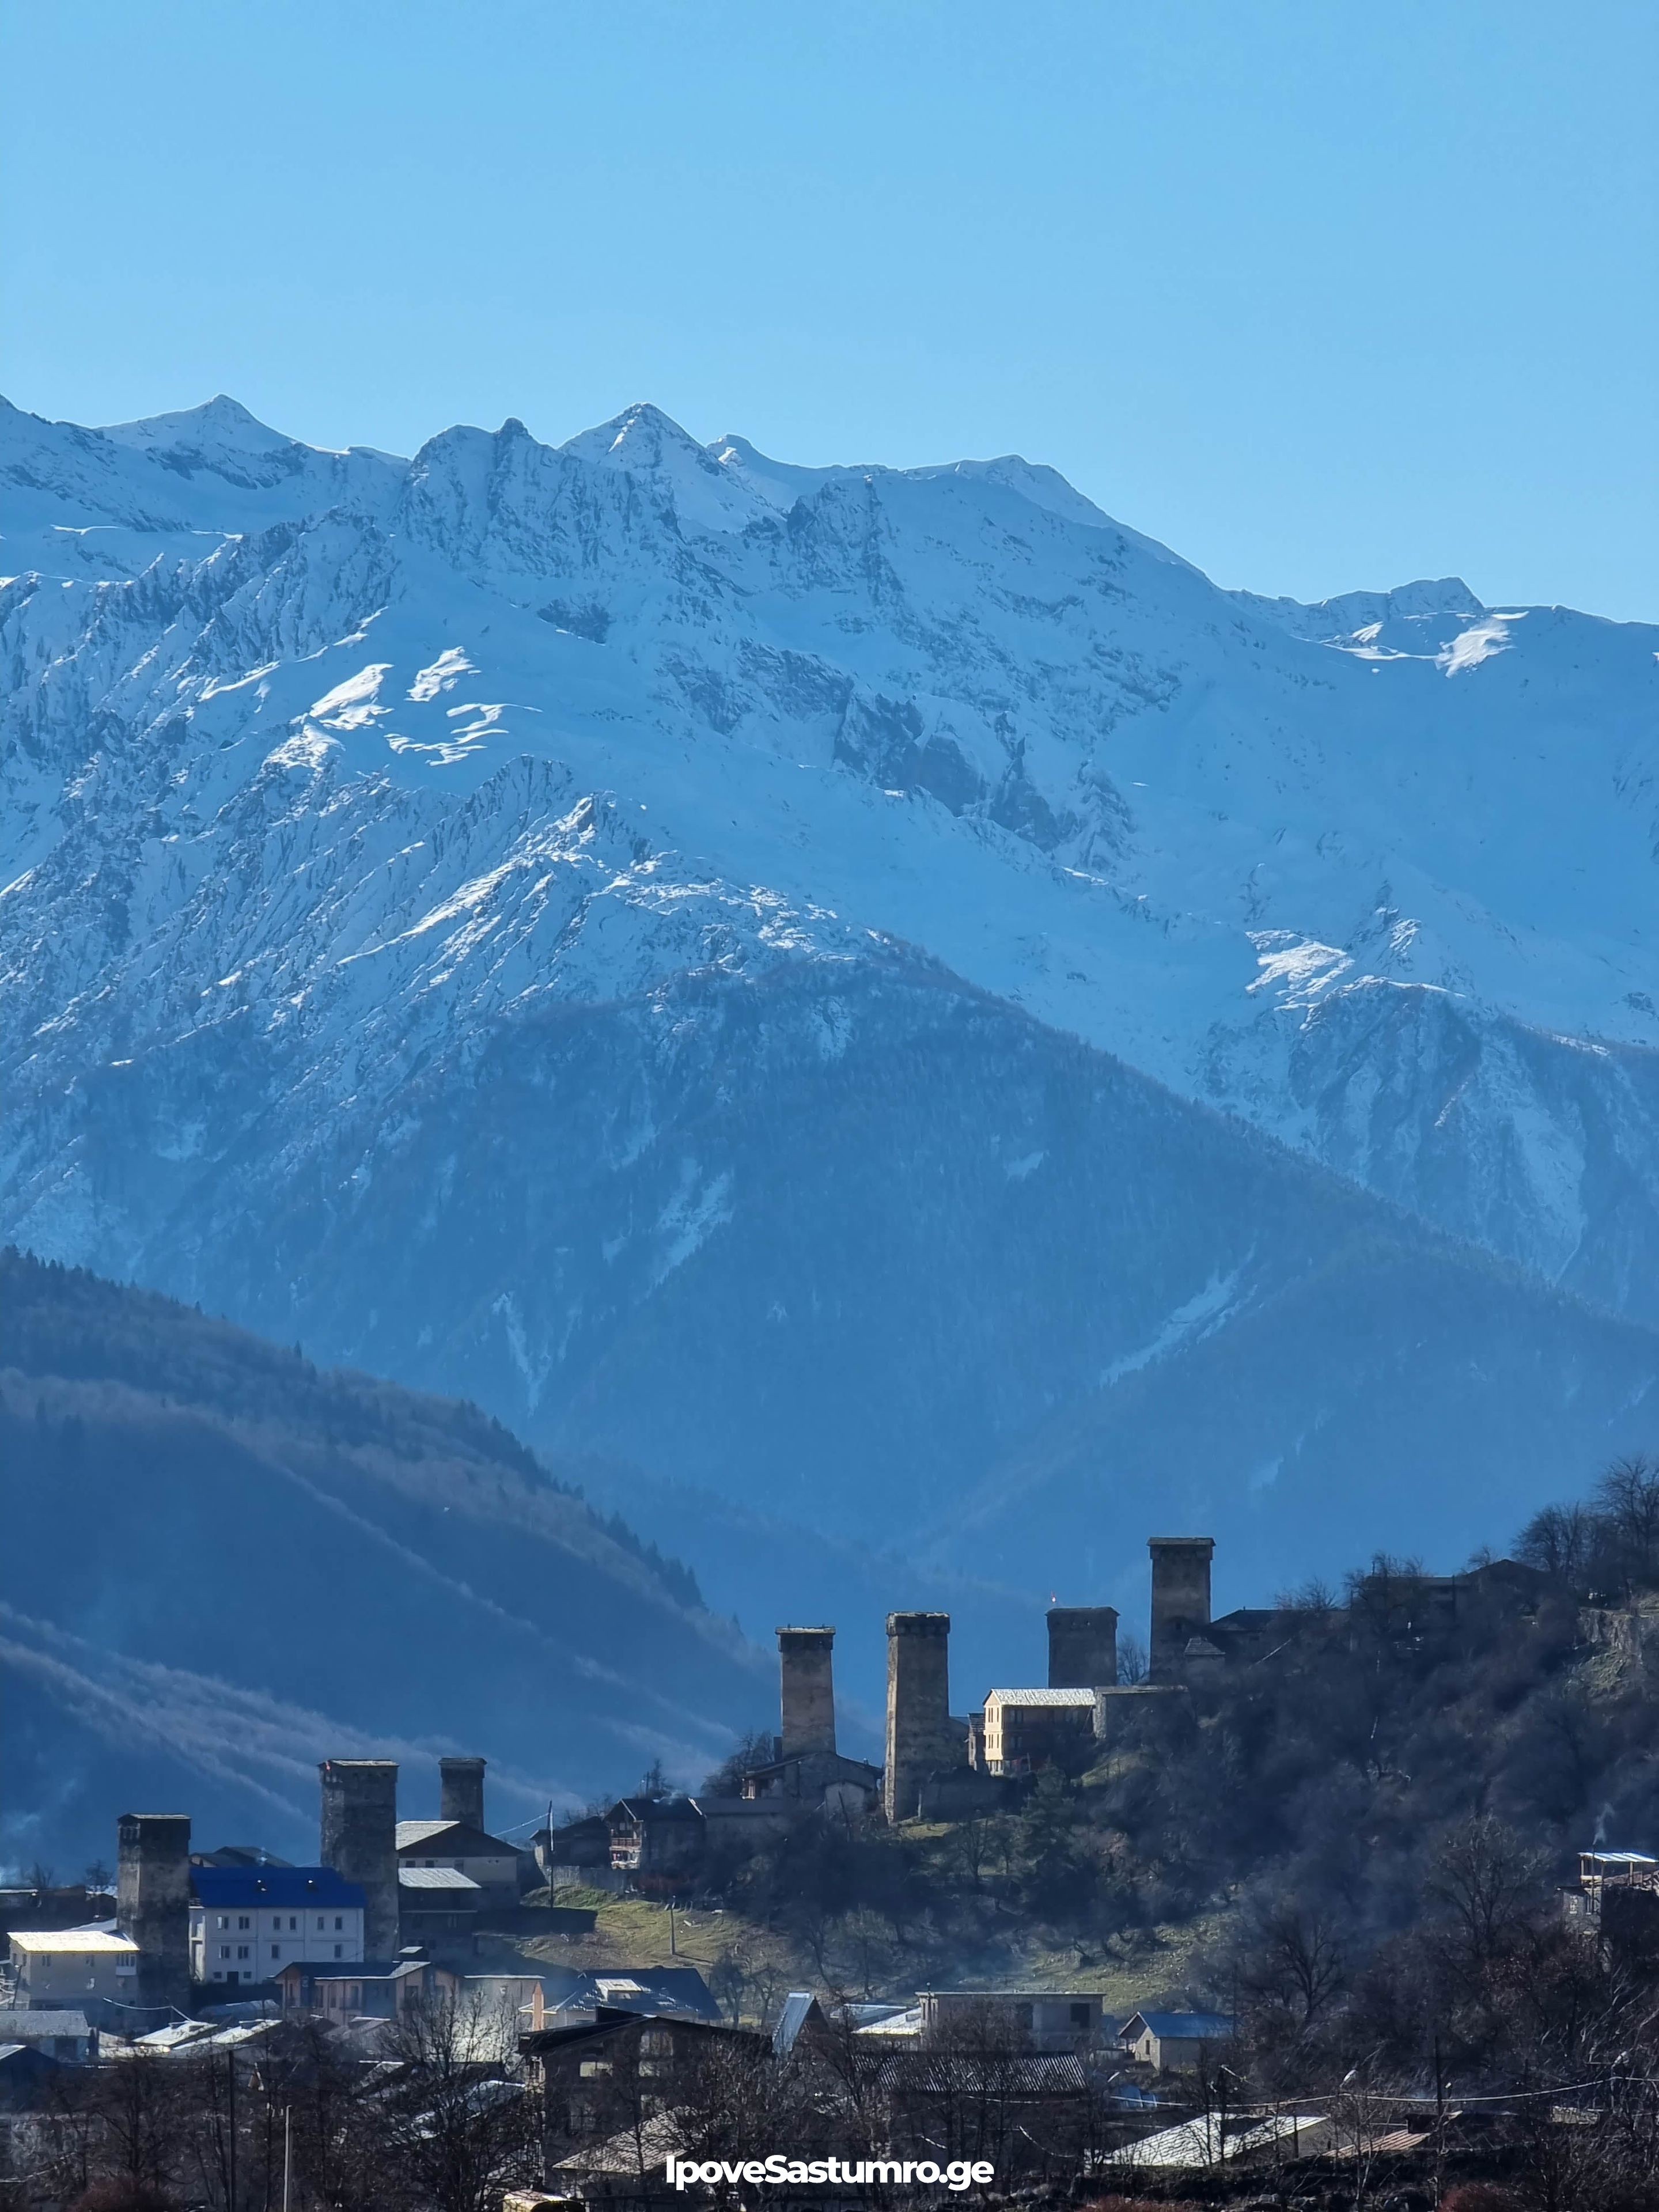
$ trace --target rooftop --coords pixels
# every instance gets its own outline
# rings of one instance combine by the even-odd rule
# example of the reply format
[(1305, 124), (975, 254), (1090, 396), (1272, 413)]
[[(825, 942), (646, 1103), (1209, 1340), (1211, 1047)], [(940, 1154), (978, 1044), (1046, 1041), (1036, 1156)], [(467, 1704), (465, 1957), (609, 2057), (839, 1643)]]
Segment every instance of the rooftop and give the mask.
[(622, 1816), (640, 1822), (647, 1820), (696, 1820), (702, 1817), (698, 1807), (689, 1799), (683, 1798), (659, 1800), (640, 1798), (625, 1798), (617, 1802), (606, 1817), (613, 1824)]
[(56, 1930), (13, 1930), (9, 1939), (13, 1947), (26, 1953), (43, 1954), (56, 1954), (86, 1956), (100, 1954), (137, 1958), (139, 1947), (127, 1937), (100, 1929), (86, 1928)]
[(450, 1855), (460, 1856), (516, 1856), (516, 1846), (464, 1821), (439, 1820), (398, 1821), (395, 1832), (395, 1847), (399, 1854), (422, 1847), (441, 1848)]
[(386, 1982), (427, 1972), (429, 1962), (423, 1958), (399, 1959), (390, 1961), (380, 1960), (327, 1965), (314, 1961), (290, 1961), (274, 1979), (284, 1982), (293, 1976), (308, 1983)]
[(362, 1909), (365, 1897), (362, 1887), (346, 1881), (331, 1867), (289, 1867), (268, 1864), (258, 1866), (198, 1866), (191, 1869), (191, 1887), (198, 1902), (206, 1908), (313, 1906)]
[(399, 1888), (447, 1893), (459, 1900), (465, 1899), (477, 1899), (483, 1893), (479, 1884), (457, 1869), (447, 1867), (403, 1867), (398, 1871)]
[(1088, 1709), (1092, 1710), (1096, 1692), (1091, 1688), (1033, 1688), (995, 1689), (987, 1692), (986, 1704), (988, 1707), (994, 1702), (1002, 1705)]
[(1188, 2012), (1138, 2011), (1125, 2024), (1120, 2033), (1120, 2040), (1132, 2040), (1141, 2030), (1149, 2030), (1161, 2039), (1223, 2040), (1232, 2037), (1235, 2024), (1231, 2018), (1212, 2013)]
[(71, 2009), (0, 2009), (0, 2043), (28, 2043), (49, 2038), (90, 2036), (91, 2029), (83, 2012)]

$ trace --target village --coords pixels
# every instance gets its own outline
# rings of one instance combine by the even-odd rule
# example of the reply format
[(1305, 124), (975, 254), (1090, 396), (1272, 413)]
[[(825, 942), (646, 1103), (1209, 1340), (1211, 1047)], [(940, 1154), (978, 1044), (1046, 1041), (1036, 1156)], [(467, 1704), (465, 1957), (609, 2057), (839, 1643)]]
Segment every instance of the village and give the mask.
[[(64, 2112), (134, 2064), (255, 2090), (323, 2045), (365, 2077), (428, 2045), (437, 2021), (474, 2089), (484, 2083), (513, 2212), (547, 2201), (646, 2202), (670, 2194), (666, 2160), (754, 2145), (731, 2120), (781, 2099), (775, 2148), (823, 2139), (826, 2113), (839, 2112), (844, 2143), (991, 2155), (1000, 2186), (1178, 2174), (1371, 2157), (1376, 2139), (1419, 2148), (1437, 2124), (1419, 2097), (1362, 2114), (1329, 2096), (1287, 2111), (1241, 2097), (1233, 2012), (1159, 2000), (1115, 2008), (1080, 1978), (907, 1988), (720, 1988), (689, 1960), (593, 1956), (597, 1923), (611, 1899), (676, 1916), (718, 1893), (720, 1875), (805, 1833), (951, 1833), (1007, 1814), (1056, 1777), (1195, 1724), (1226, 1681), (1293, 1632), (1282, 1607), (1212, 1616), (1210, 1538), (1152, 1539), (1151, 1616), (1141, 1680), (1125, 1682), (1112, 1607), (1051, 1607), (1044, 1682), (994, 1688), (965, 1716), (951, 1714), (948, 1614), (890, 1613), (884, 1765), (845, 1756), (837, 1747), (831, 1626), (778, 1628), (780, 1728), (720, 1795), (649, 1789), (517, 1842), (490, 1829), (483, 1756), (439, 1758), (437, 1816), (401, 1819), (397, 1763), (338, 1756), (320, 1762), (317, 1863), (292, 1865), (252, 1843), (198, 1848), (186, 1813), (120, 1814), (112, 1885), (0, 1892), (7, 1955), (0, 1997), (0, 2179), (50, 2167)], [(1364, 1595), (1396, 1644), (1413, 1644), (1468, 1614), (1530, 1620), (1552, 1578), (1507, 1559), (1449, 1577), (1411, 1573)], [(1588, 1848), (1560, 1900), (1559, 1923), (1593, 1944), (1659, 1911), (1659, 1864), (1644, 1853)]]

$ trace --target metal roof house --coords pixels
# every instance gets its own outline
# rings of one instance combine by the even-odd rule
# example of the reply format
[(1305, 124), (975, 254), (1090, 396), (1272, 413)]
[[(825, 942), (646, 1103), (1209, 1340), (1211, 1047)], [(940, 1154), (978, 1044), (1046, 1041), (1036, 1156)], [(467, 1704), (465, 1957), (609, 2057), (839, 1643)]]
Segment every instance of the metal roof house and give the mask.
[(403, 1863), (398, 1872), (401, 1927), (415, 1941), (435, 1935), (469, 1933), (472, 1929), (486, 1893), (477, 1881), (452, 1865), (427, 1866)]
[(191, 1872), (190, 1950), (191, 1978), (199, 1984), (242, 1987), (274, 1980), (284, 1966), (297, 1960), (336, 1963), (362, 1960), (365, 1901), (363, 1889), (328, 1867), (291, 1867), (266, 1863), (240, 1866), (192, 1866)]
[(1232, 2018), (1211, 2013), (1142, 2011), (1133, 2015), (1119, 2032), (1118, 2043), (1132, 2057), (1160, 2071), (1196, 2071), (1204, 2063), (1208, 2047), (1231, 2041), (1236, 2030)]
[(139, 1969), (139, 1947), (129, 1938), (102, 1927), (56, 1930), (12, 1930), (9, 1938), (13, 1986), (18, 2002), (27, 2008), (83, 2003), (87, 1998), (131, 2000)]
[(395, 1831), (395, 1845), (400, 1869), (451, 1869), (471, 1880), (482, 1893), (479, 1904), (492, 1907), (516, 1905), (521, 1890), (520, 1855), (514, 1844), (493, 1835), (467, 1820), (398, 1820)]
[(417, 1952), (388, 1961), (360, 1961), (351, 1964), (291, 1962), (276, 1977), (285, 2012), (316, 2011), (339, 2020), (357, 2016), (399, 2018), (440, 1987), (452, 1985), (454, 1979)]
[(0, 2009), (0, 2045), (25, 2045), (58, 2060), (82, 2061), (98, 2056), (98, 2034), (82, 2010), (36, 2008), (26, 2009)]
[(987, 1693), (983, 1711), (983, 1759), (992, 1775), (1009, 1775), (1031, 1771), (1045, 1765), (1063, 1745), (1089, 1743), (1094, 1734), (1095, 1692), (1091, 1688), (1062, 1687), (997, 1688)]

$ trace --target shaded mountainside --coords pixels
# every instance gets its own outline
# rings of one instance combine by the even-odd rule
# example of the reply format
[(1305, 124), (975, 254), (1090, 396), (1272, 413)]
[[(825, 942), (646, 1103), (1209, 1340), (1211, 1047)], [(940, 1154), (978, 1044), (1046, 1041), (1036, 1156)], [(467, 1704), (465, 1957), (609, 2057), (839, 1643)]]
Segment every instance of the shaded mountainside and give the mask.
[[(1138, 1614), (1145, 1535), (1155, 1527), (1205, 1527), (1221, 1539), (1224, 1588), (1253, 1599), (1341, 1559), (1346, 1546), (1431, 1547), (1451, 1563), (1584, 1468), (1652, 1441), (1659, 1335), (1559, 1294), (909, 955), (783, 964), (750, 981), (706, 975), (624, 1004), (554, 1005), (489, 1027), (461, 1057), (434, 1056), (403, 1087), (395, 1128), (361, 1109), (303, 1133), (217, 1115), (211, 1102), (234, 1096), (223, 1031), (198, 1036), (109, 1080), (98, 1114), (94, 1189), (134, 1190), (185, 1096), (204, 1103), (198, 1157), (175, 1170), (144, 1227), (147, 1264), (206, 1301), (338, 1347), (355, 1363), (482, 1399), (553, 1454), (611, 1454), (677, 1480), (613, 1487), (665, 1542), (693, 1550), (714, 1605), (763, 1628), (803, 1608), (841, 1620), (842, 1682), (873, 1698), (886, 1606), (944, 1602), (956, 1613), (959, 1698), (1036, 1663), (1043, 1596), (1105, 1595)], [(194, 1236), (220, 1183), (235, 1193), (214, 1237)], [(876, 1559), (844, 1556), (849, 1532), (865, 1532)]]
[(483, 1751), (492, 1761), (495, 1817), (507, 1825), (597, 1788), (626, 1785), (653, 1757), (695, 1778), (769, 1702), (768, 1672), (733, 1630), (703, 1610), (688, 1573), (604, 1521), (477, 1409), (311, 1364), (172, 1302), (9, 1252), (0, 1257), (0, 1437), (7, 1534), (0, 1598), (0, 1670), (7, 1714), (0, 1790), (0, 1858), (15, 1863), (76, 1850), (107, 1856), (117, 1799), (178, 1803), (210, 1831), (252, 1834), (289, 1856), (314, 1849), (316, 1759), (332, 1753), (406, 1759), (405, 1812), (427, 1811), (440, 1750)]

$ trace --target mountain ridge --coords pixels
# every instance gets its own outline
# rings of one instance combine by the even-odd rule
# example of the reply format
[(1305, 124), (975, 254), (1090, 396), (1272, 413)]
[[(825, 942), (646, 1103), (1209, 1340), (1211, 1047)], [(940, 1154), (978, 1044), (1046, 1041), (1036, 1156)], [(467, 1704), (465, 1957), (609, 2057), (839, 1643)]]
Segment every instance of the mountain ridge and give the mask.
[[(447, 1381), (549, 1442), (638, 1462), (653, 1498), (718, 1490), (746, 1527), (776, 1513), (775, 1480), (739, 1436), (832, 1433), (805, 1366), (782, 1401), (765, 1316), (742, 1305), (775, 1236), (744, 1184), (770, 1176), (781, 1220), (802, 1169), (766, 1115), (788, 1098), (818, 1211), (773, 1303), (827, 1317), (855, 1306), (892, 1238), (876, 1212), (847, 1240), (833, 1182), (880, 1170), (913, 1243), (912, 1375), (883, 1355), (863, 1473), (815, 1476), (816, 1500), (869, 1498), (836, 1534), (884, 1556), (895, 1530), (919, 1538), (943, 1449), (882, 1443), (981, 1389), (950, 1322), (963, 1254), (1013, 1280), (1052, 1235), (1038, 1154), (1090, 1188), (1091, 1162), (1054, 1134), (1053, 1099), (1116, 1144), (1187, 1268), (1178, 1280), (1105, 1204), (1074, 1235), (1109, 1273), (1070, 1288), (1100, 1347), (972, 1441), (940, 1417), (964, 1495), (1048, 1435), (1097, 1433), (1090, 1373), (1105, 1375), (1103, 1466), (1115, 1423), (1205, 1511), (1182, 1468), (1200, 1446), (1172, 1376), (1241, 1341), (1237, 1314), (1187, 1327), (1251, 1243), (1224, 1188), (1292, 1191), (1308, 1272), (1358, 1193), (1437, 1311), (1450, 1279), (1481, 1285), (1446, 1349), (1486, 1403), (1511, 1326), (1541, 1363), (1521, 1394), (1537, 1433), (1504, 1448), (1516, 1498), (1559, 1492), (1568, 1457), (1642, 1439), (1640, 1375), (1659, 1307), (1659, 988), (1648, 928), (1658, 804), (1650, 744), (1656, 632), (1555, 610), (1486, 609), (1455, 578), (1297, 606), (1226, 591), (1025, 461), (801, 470), (638, 407), (555, 448), (522, 428), (442, 431), (410, 459), (294, 447), (249, 489), (203, 467), (200, 422), (131, 444), (0, 416), (7, 564), (35, 568), (0, 591), (9, 744), (0, 938), (15, 1121), (0, 1166), (0, 1231), (172, 1289), (398, 1374), (422, 1373), (434, 1340), (468, 1341)], [(1408, 1370), (1412, 1303), (1402, 1289), (1371, 1312), (1395, 1349), (1355, 1360), (1353, 1395), (1265, 1351), (1275, 1398), (1227, 1369), (1261, 1448), (1353, 1426)], [(730, 1413), (684, 1368), (694, 1275), (743, 1341), (709, 1348)], [(1197, 1109), (1231, 1117), (1211, 1223), (1186, 1218)], [(501, 1243), (459, 1336), (442, 1304), (499, 1231), (539, 1221), (535, 1249)], [(1034, 1374), (1048, 1361), (993, 1271), (981, 1295)], [(338, 1222), (387, 1256), (348, 1311)], [(933, 1145), (944, 1126), (1009, 1173), (994, 1188)], [(932, 1036), (969, 1041), (950, 1095), (915, 1048)], [(972, 1217), (953, 1221), (904, 1176), (921, 1159)], [(1298, 1480), (1339, 1497), (1341, 1471), (1311, 1446)], [(1158, 1294), (1132, 1328), (1113, 1271)], [(1114, 1526), (1127, 1530), (1141, 1477), (1119, 1476)], [(1378, 1538), (1385, 1439), (1365, 1483)], [(1154, 1086), (1135, 1109), (1106, 1060)], [(1279, 1150), (1264, 1182), (1243, 1132)], [(867, 1097), (836, 1076), (852, 1052)]]

